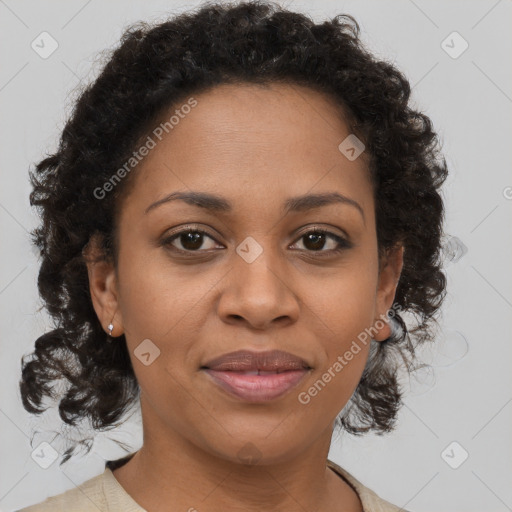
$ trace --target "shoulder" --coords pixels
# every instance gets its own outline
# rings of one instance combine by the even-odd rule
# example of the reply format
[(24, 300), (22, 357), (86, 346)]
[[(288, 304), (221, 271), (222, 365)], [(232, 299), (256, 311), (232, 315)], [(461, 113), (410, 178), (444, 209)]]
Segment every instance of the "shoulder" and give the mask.
[(37, 504), (22, 509), (16, 512), (82, 512), (93, 511), (95, 512), (108, 510), (103, 489), (104, 478), (104, 474), (100, 474), (74, 488), (68, 490), (58, 495), (49, 498)]
[(364, 512), (406, 512), (408, 511), (395, 505), (381, 498), (373, 491), (364, 485), (347, 471), (328, 459), (326, 464), (330, 467), (350, 484), (351, 484), (358, 494), (362, 503)]
[(133, 454), (116, 461), (108, 461), (105, 466), (104, 472), (61, 494), (51, 497), (37, 504), (22, 509), (15, 512), (116, 512), (120, 511), (127, 512), (147, 512), (139, 506), (121, 485), (113, 474), (113, 470), (129, 459)]
[(39, 503), (22, 509), (15, 512), (116, 512), (120, 511), (127, 512), (145, 512), (145, 510), (136, 503), (120, 484), (115, 477), (109, 466), (106, 466), (103, 473), (86, 481), (80, 485), (63, 493), (49, 498)]

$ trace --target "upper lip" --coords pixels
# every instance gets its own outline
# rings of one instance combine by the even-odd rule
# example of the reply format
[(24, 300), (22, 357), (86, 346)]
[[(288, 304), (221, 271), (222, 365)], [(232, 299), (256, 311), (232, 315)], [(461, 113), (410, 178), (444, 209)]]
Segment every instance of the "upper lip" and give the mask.
[(247, 350), (241, 350), (228, 353), (207, 362), (203, 367), (218, 371), (253, 371), (257, 370), (266, 371), (282, 371), (310, 369), (306, 361), (297, 356), (287, 352), (279, 350), (275, 350), (262, 352), (258, 352)]

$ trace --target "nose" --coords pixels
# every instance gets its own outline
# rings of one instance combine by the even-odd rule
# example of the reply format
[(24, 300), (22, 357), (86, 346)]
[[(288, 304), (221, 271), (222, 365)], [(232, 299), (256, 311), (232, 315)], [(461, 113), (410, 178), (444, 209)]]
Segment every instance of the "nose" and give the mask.
[(236, 255), (233, 267), (223, 281), (224, 285), (218, 304), (218, 314), (223, 321), (232, 325), (245, 324), (254, 330), (265, 330), (277, 325), (284, 326), (291, 324), (297, 321), (300, 309), (300, 303), (294, 291), (294, 285), (290, 278), (289, 273), (284, 270), (283, 265), (277, 265), (275, 258), (272, 262), (266, 255), (269, 251), (264, 251), (257, 259), (250, 263)]

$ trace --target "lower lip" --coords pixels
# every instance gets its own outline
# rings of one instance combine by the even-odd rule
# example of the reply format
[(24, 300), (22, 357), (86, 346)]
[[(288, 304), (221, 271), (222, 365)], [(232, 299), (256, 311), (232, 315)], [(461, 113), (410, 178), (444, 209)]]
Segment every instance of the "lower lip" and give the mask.
[(256, 402), (262, 402), (275, 399), (283, 395), (296, 386), (304, 377), (309, 372), (306, 369), (285, 371), (277, 374), (255, 375), (250, 375), (239, 372), (229, 371), (218, 371), (210, 369), (205, 369), (206, 373), (212, 377), (213, 381), (230, 394), (247, 401)]

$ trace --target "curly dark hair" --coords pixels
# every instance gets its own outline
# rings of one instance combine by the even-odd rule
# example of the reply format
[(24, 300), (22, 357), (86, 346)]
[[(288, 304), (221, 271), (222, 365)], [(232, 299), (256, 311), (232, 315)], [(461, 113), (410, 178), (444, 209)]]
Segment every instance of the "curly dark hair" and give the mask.
[[(112, 176), (170, 107), (186, 97), (221, 84), (299, 84), (322, 92), (343, 108), (350, 131), (363, 141), (374, 193), (379, 256), (401, 243), (405, 246), (404, 261), (394, 303), (417, 320), (408, 327), (401, 313), (394, 316), (392, 336), (382, 343), (372, 341), (369, 358), (356, 391), (336, 421), (336, 427), (357, 435), (372, 430), (379, 434), (393, 430), (403, 393), (398, 378), (401, 367), (414, 372), (415, 349), (422, 343), (435, 341), (436, 314), (445, 296), (446, 279), (442, 269), (442, 227), (444, 208), (439, 189), (447, 176), (446, 160), (440, 155), (438, 138), (428, 116), (409, 107), (411, 88), (406, 76), (390, 63), (375, 58), (361, 43), (359, 25), (351, 15), (340, 15), (318, 24), (306, 15), (288, 11), (272, 2), (252, 1), (239, 3), (207, 3), (158, 24), (139, 22), (125, 29), (119, 45), (111, 51), (97, 78), (82, 89), (60, 137), (58, 149), (41, 160), (30, 174), (32, 188), (30, 203), (38, 209), (43, 223), (30, 234), (42, 257), (37, 288), (56, 328), (36, 339), (34, 352), (22, 358), (21, 397), (26, 410), (37, 415), (44, 411), (43, 398), (59, 399), (58, 412), (65, 424), (74, 426), (78, 420), (88, 419), (96, 432), (114, 428), (125, 412), (138, 401), (140, 392), (123, 335), (116, 343), (106, 343), (106, 335), (93, 309), (83, 251), (93, 235), (99, 235), (104, 258), (116, 263), (118, 251), (116, 235), (118, 215), (135, 171), (101, 201), (92, 193)], [(66, 388), (58, 395), (54, 384), (62, 379)], [(75, 446), (65, 451), (61, 465), (73, 455)]]

